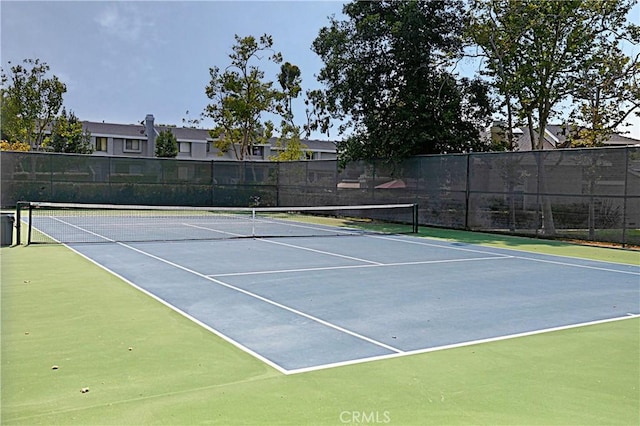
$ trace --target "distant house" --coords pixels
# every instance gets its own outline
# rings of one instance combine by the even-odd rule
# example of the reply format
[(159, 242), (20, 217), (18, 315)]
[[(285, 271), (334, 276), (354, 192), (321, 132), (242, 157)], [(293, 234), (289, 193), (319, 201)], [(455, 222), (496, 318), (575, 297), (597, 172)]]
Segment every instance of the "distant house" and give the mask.
[[(232, 152), (220, 153), (214, 145), (215, 140), (211, 137), (208, 130), (202, 129), (155, 125), (153, 115), (147, 115), (144, 121), (138, 124), (119, 124), (99, 122), (83, 121), (83, 128), (91, 133), (91, 137), (94, 148), (94, 155), (101, 156), (155, 157), (155, 140), (161, 131), (169, 130), (175, 135), (178, 143), (178, 159), (207, 160), (235, 160)], [(337, 159), (337, 154), (335, 142), (316, 140), (302, 140), (303, 144), (307, 147), (305, 152), (307, 160), (316, 160)], [(270, 157), (275, 156), (282, 147), (277, 146), (277, 138), (271, 138), (268, 144), (260, 145), (254, 145), (250, 160), (257, 161), (268, 161)]]
[[(570, 143), (567, 139), (567, 130), (565, 125), (552, 124), (547, 126), (544, 132), (543, 150), (549, 150), (567, 148), (571, 148)], [(517, 127), (513, 129), (514, 141), (514, 151), (531, 151), (536, 143), (539, 136), (539, 130), (534, 128), (534, 135), (535, 141), (532, 143), (528, 127)], [(614, 133), (608, 140), (604, 141), (604, 146), (634, 146), (640, 144), (640, 140)], [(506, 123), (496, 122), (491, 127), (488, 132), (493, 140), (505, 138)]]

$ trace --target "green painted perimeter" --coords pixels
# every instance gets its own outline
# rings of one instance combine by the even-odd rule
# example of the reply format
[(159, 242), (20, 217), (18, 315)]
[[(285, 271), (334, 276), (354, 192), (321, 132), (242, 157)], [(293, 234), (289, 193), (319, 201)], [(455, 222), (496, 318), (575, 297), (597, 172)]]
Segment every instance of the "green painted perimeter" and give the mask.
[[(397, 424), (640, 424), (640, 320), (634, 319), (466, 347), (287, 376), (281, 374), (147, 296), (62, 246), (1, 248), (1, 356), (1, 421), (2, 425), (71, 424), (156, 424), (179, 425), (206, 424)], [(639, 252), (587, 247), (520, 238), (425, 229), (423, 235), (511, 248), (637, 264), (640, 260)]]

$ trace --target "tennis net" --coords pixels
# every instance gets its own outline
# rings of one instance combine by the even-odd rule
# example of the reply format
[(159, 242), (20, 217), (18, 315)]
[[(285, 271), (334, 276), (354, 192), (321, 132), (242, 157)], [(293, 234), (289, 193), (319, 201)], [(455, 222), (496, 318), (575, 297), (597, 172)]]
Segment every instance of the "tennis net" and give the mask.
[(197, 240), (209, 240), (239, 238), (266, 238), (312, 236), (360, 235), (370, 233), (416, 233), (418, 228), (417, 205), (411, 204), (298, 207), (243, 207), (237, 208), (201, 207), (148, 206), (33, 202), (19, 202), (16, 216), (18, 239), (22, 244), (47, 243), (92, 243)]

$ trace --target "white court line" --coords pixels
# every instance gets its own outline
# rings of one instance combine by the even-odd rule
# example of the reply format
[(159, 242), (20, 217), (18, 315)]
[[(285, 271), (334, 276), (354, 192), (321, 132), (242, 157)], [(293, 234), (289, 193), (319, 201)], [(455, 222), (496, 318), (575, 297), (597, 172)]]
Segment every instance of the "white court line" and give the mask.
[(516, 258), (535, 262), (548, 263), (564, 266), (596, 270), (618, 273), (640, 276), (640, 272), (626, 271), (619, 270), (615, 269), (607, 268), (585, 265), (581, 265), (565, 262), (556, 261), (540, 259), (533, 258), (521, 256), (513, 256)]
[[(151, 292), (141, 287), (86, 255), (64, 243), (64, 245), (69, 249), (106, 271), (112, 274), (138, 290), (164, 305), (165, 306), (228, 342), (282, 373), (287, 375), (287, 370), (279, 365), (228, 336), (194, 317)], [(124, 247), (140, 251), (123, 243), (117, 242), (99, 234), (89, 231), (65, 221), (54, 218), (60, 222), (96, 236), (115, 243)]]
[[(430, 243), (419, 239), (415, 241), (386, 236), (374, 235), (364, 235), (368, 238), (373, 238), (409, 244), (433, 247), (444, 249), (484, 254), (488, 254), (493, 257), (487, 258), (459, 259), (454, 259), (446, 261), (434, 261), (395, 263), (388, 264), (336, 253), (314, 249), (264, 238), (255, 238), (259, 241), (317, 253), (352, 260), (369, 264), (373, 266), (395, 266), (417, 264), (443, 263), (450, 262), (463, 262), (469, 260), (491, 260), (495, 258), (515, 258), (534, 261), (552, 263), (560, 265), (622, 273), (636, 275), (640, 275), (640, 273), (629, 272), (612, 269), (546, 260), (537, 259), (523, 256), (511, 256), (486, 250), (458, 247), (454, 247), (446, 245)], [(246, 275), (263, 273), (294, 272), (301, 272), (334, 269), (345, 269), (365, 266), (364, 264), (359, 266), (350, 266), (318, 269), (314, 268), (290, 270), (253, 272), (232, 274), (212, 274), (207, 276), (225, 276)], [(218, 231), (195, 225), (185, 224), (185, 225), (215, 232), (219, 232), (234, 236), (240, 236), (240, 234), (222, 231)], [(509, 251), (512, 249), (501, 249)]]
[[(361, 340), (368, 342), (396, 353), (402, 353), (402, 350), (373, 339), (324, 320), (251, 292), (216, 279), (160, 257), (121, 242), (115, 242), (116, 244), (167, 264), (215, 283), (272, 305), (287, 311), (306, 318), (325, 326), (352, 336)], [(202, 323), (176, 307), (149, 292), (143, 291), (158, 300), (190, 319), (201, 325)], [(108, 240), (108, 238), (92, 232), (88, 231), (87, 232)], [(246, 351), (251, 354), (256, 354), (252, 351)], [(233, 339), (225, 339), (233, 343)], [(283, 371), (282, 367), (278, 367), (279, 371)], [(218, 331), (215, 334), (222, 336)], [(211, 326), (205, 328), (212, 330)], [(239, 348), (245, 348), (238, 344)], [(259, 359), (264, 359), (264, 357), (259, 357)], [(270, 361), (269, 365), (274, 365)], [(119, 277), (119, 274), (113, 274)], [(137, 288), (141, 288), (133, 284)], [(127, 279), (126, 282), (130, 283)], [(68, 224), (72, 226), (76, 225)]]
[(253, 356), (257, 359), (272, 367), (283, 374), (289, 374), (287, 370), (237, 341), (206, 324), (182, 310), (166, 301), (153, 293), (141, 287), (109, 268), (70, 246), (66, 244), (63, 244), (69, 249), (104, 270), (115, 276), (139, 291), (143, 293), (182, 316), (188, 319), (243, 351)]
[[(523, 256), (513, 256), (496, 253), (491, 251), (451, 246), (426, 242), (419, 239), (414, 241), (386, 236), (370, 235), (364, 235), (368, 238), (374, 238), (409, 244), (433, 247), (444, 249), (477, 253), (493, 255), (496, 258), (515, 258), (532, 261), (581, 268), (633, 275), (640, 275), (640, 272), (624, 271), (608, 268), (585, 265), (581, 265), (573, 263), (540, 259)], [(353, 260), (371, 264), (377, 266), (397, 266), (410, 263), (387, 264), (325, 251), (318, 250), (305, 247), (262, 238), (256, 238), (257, 240), (273, 244), (277, 244), (289, 247)], [(188, 225), (216, 232), (221, 232), (235, 236), (240, 236), (237, 234), (221, 231), (214, 231), (210, 229), (199, 227), (195, 225)], [(571, 259), (571, 257), (556, 255), (543, 254), (546, 256), (551, 256)], [(209, 276), (230, 276), (234, 274), (213, 274)], [(500, 248), (500, 250), (522, 252), (514, 249)], [(593, 261), (589, 259), (577, 258), (582, 260)], [(595, 261), (593, 262), (610, 263), (602, 261)], [(247, 274), (251, 273), (239, 273), (236, 275)], [(265, 273), (276, 273), (274, 272), (266, 271)], [(462, 259), (458, 261), (463, 261), (468, 259)], [(302, 272), (305, 270), (294, 270)], [(424, 264), (437, 262), (427, 262)], [(450, 260), (453, 262), (459, 260)], [(310, 271), (316, 269), (308, 269)]]
[(104, 236), (88, 230), (76, 225), (70, 223), (60, 219), (56, 217), (51, 216), (50, 218), (54, 220), (59, 222), (77, 229), (81, 231), (103, 239), (109, 242), (115, 242), (115, 240), (109, 238)]
[(226, 231), (219, 230), (193, 224), (186, 223), (182, 223), (182, 225), (199, 229), (205, 230), (216, 233), (224, 234), (236, 237), (243, 237), (247, 236), (246, 234), (242, 234), (234, 233)]
[(366, 237), (371, 238), (380, 239), (403, 243), (410, 244), (425, 246), (435, 247), (439, 248), (452, 250), (459, 251), (471, 252), (485, 254), (490, 254), (498, 256), (501, 255), (490, 251), (484, 250), (450, 246), (446, 245), (425, 242), (422, 237), (417, 237), (415, 241), (406, 239), (392, 237), (390, 236), (366, 235)]
[[(43, 235), (48, 238), (57, 243), (61, 243), (60, 241), (47, 233), (35, 227), (36, 230)], [(21, 225), (29, 226), (30, 224), (33, 228), (33, 226), (32, 222), (31, 225), (26, 218), (25, 219), (21, 219)], [(43, 216), (50, 219), (54, 219), (53, 217), (47, 216)], [(22, 244), (22, 241), (18, 241), (19, 244)], [(21, 238), (22, 240), (22, 235)]]
[[(410, 244), (415, 244), (452, 250), (467, 251), (488, 254), (492, 254), (496, 256), (510, 256), (490, 251), (448, 246), (446, 245), (422, 242), (420, 237), (415, 241), (404, 239), (382, 236), (367, 235), (366, 237), (371, 238), (381, 239)], [(580, 268), (599, 270), (610, 272), (614, 272), (635, 275), (640, 275), (640, 272), (624, 271), (616, 269), (577, 264), (573, 263), (540, 259), (534, 257), (530, 257), (517, 255), (511, 255), (511, 257), (526, 260), (549, 263)], [(585, 258), (543, 253), (539, 253), (540, 256), (552, 257), (585, 261), (597, 263), (611, 264), (625, 266), (632, 266), (637, 267), (638, 265), (631, 264), (610, 262)], [(525, 250), (521, 250), (510, 248), (490, 247), (499, 250), (520, 253), (532, 253)]]
[[(355, 257), (343, 255), (336, 253), (318, 250), (314, 249), (281, 242), (259, 237), (255, 237), (255, 240), (267, 243), (275, 244), (297, 249), (331, 256), (338, 257), (370, 264), (377, 265), (384, 265), (381, 263), (377, 262)], [(242, 236), (242, 234), (237, 234), (229, 232), (219, 231), (215, 231), (209, 228), (186, 224), (188, 226), (212, 231), (213, 232), (222, 232), (222, 233), (234, 236)]]
[(355, 232), (362, 232), (359, 228), (340, 227), (328, 225), (321, 225), (303, 224), (298, 222), (294, 222), (290, 220), (278, 218), (270, 219), (260, 217), (255, 220), (261, 223), (283, 225), (283, 226), (309, 229), (321, 231), (332, 234), (342, 234), (349, 235)]
[(375, 340), (365, 336), (316, 317), (254, 293), (224, 282), (220, 280), (213, 278), (183, 266), (123, 243), (116, 243), (122, 246), (157, 260), (215, 283), (228, 288), (262, 301), (308, 319), (352, 336), (397, 353), (404, 352), (399, 349)]
[(285, 374), (289, 375), (309, 372), (326, 369), (363, 363), (382, 360), (415, 355), (444, 350), (470, 346), (506, 340), (571, 329), (606, 323), (626, 320), (636, 318), (640, 318), (640, 314), (627, 313), (625, 316), (587, 322), (554, 327), (526, 332), (469, 341), (435, 347), (403, 352), (401, 353), (391, 354), (327, 364), (311, 367), (289, 370)]
[(349, 256), (331, 252), (314, 249), (306, 247), (300, 246), (295, 245), (267, 239), (260, 238), (257, 240), (264, 242), (272, 244), (280, 245), (301, 250), (337, 257), (346, 259), (353, 260), (378, 266), (383, 266), (384, 264), (382, 263), (365, 259)]
[[(256, 222), (266, 224), (274, 224), (287, 227), (311, 229), (312, 230), (323, 231), (327, 236), (336, 235), (352, 235), (360, 230), (356, 228), (340, 228), (328, 226), (321, 227), (319, 226), (313, 226), (309, 224), (302, 224), (289, 222), (285, 220), (256, 218), (255, 222), (247, 221), (241, 222), (244, 224), (251, 224)], [(244, 236), (251, 237), (251, 235), (233, 233), (222, 231), (204, 226), (199, 226), (194, 224), (182, 223), (184, 225), (211, 231), (225, 233), (233, 236), (244, 237)], [(264, 238), (259, 236), (254, 236), (254, 238)], [(233, 221), (234, 225), (235, 224), (240, 222)], [(221, 222), (221, 224), (226, 224), (228, 223)]]
[[(610, 322), (636, 318), (640, 318), (640, 314), (628, 313), (623, 317), (581, 323), (495, 337), (411, 351), (404, 351), (374, 340), (299, 311), (258, 295), (210, 277), (123, 243), (116, 243), (122, 246), (201, 277), (218, 284), (255, 298), (348, 334), (385, 348), (395, 353), (392, 354), (351, 360), (298, 369), (288, 370), (276, 364), (200, 321), (160, 298), (131, 282), (97, 262), (74, 249), (68, 246), (73, 251), (128, 283), (134, 287), (194, 322), (283, 373), (289, 375), (379, 360), (394, 358), (401, 356), (413, 355), (510, 339)], [(367, 236), (373, 238), (381, 238), (401, 242), (424, 245), (448, 249), (482, 253), (493, 255), (489, 258), (478, 258), (473, 260), (513, 258), (553, 263), (569, 266), (597, 269), (614, 272), (628, 272), (611, 269), (593, 267), (562, 262), (549, 261), (519, 256), (509, 256), (487, 251), (469, 249), (377, 236)], [(110, 241), (108, 238), (65, 222), (61, 222)], [(377, 261), (369, 265), (361, 265), (357, 267), (372, 267), (389, 266), (384, 264), (376, 265)], [(549, 256), (571, 258), (566, 256), (550, 255), (544, 255)], [(257, 239), (261, 241), (272, 242), (264, 239)], [(499, 249), (509, 251), (519, 251), (508, 249)], [(460, 259), (455, 261), (465, 261), (469, 259)], [(307, 249), (303, 247), (292, 246), (296, 248)], [(432, 263), (446, 261), (430, 261)]]
[(274, 270), (243, 272), (235, 273), (213, 274), (207, 275), (213, 277), (241, 276), (250, 275), (275, 274), (281, 273), (300, 272), (308, 272), (328, 270), (354, 269), (361, 268), (373, 268), (418, 265), (428, 264), (449, 263), (476, 261), (483, 261), (509, 259), (515, 258), (512, 256), (493, 256), (491, 257), (456, 259), (450, 259), (438, 260), (422, 261), (402, 262), (382, 264), (349, 265), (343, 266), (321, 267), (292, 269)]

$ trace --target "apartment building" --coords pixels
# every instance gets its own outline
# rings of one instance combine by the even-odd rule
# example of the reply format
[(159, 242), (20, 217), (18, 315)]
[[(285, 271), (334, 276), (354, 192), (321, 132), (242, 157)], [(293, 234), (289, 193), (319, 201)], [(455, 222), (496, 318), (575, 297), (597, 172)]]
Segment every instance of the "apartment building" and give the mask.
[[(235, 160), (232, 152), (221, 153), (214, 145), (214, 140), (210, 135), (208, 130), (203, 129), (156, 125), (154, 115), (148, 114), (143, 121), (137, 124), (119, 124), (99, 122), (83, 121), (83, 128), (90, 132), (94, 149), (93, 155), (101, 156), (155, 157), (155, 140), (161, 131), (169, 130), (175, 135), (178, 143), (178, 159), (207, 160)], [(305, 152), (307, 160), (333, 160), (337, 158), (336, 145), (333, 141), (313, 140), (302, 140), (306, 147)], [(276, 156), (283, 148), (277, 145), (277, 138), (271, 138), (268, 144), (254, 145), (249, 159), (253, 161), (269, 161), (271, 157)]]

